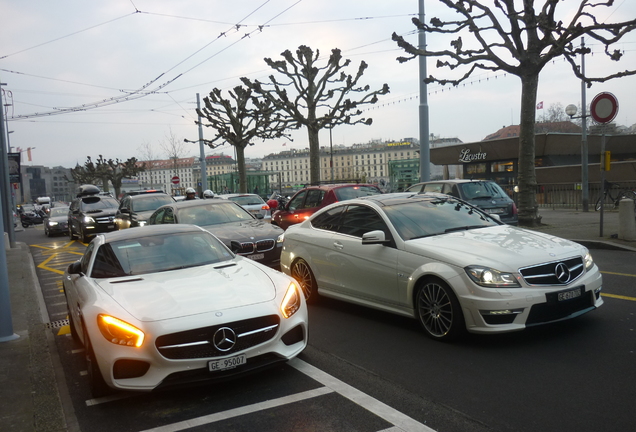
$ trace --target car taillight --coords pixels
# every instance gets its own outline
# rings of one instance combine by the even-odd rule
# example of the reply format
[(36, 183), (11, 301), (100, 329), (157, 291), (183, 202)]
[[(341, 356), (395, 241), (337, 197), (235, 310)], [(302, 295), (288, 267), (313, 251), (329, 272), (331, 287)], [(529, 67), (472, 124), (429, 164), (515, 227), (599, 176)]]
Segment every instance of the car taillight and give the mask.
[(270, 207), (269, 206), (265, 204), (266, 205), (264, 205), (260, 208), (263, 210), (270, 210)]
[(518, 213), (518, 211), (515, 203), (513, 203), (512, 206), (512, 213), (513, 215), (517, 215)]

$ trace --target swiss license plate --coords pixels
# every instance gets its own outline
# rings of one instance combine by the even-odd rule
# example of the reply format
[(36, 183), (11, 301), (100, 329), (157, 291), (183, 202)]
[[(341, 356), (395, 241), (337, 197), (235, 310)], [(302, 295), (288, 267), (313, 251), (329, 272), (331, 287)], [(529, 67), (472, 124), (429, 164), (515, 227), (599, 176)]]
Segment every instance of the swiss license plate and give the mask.
[(503, 214), (505, 210), (502, 208), (492, 208), (490, 209), (485, 209), (486, 212), (492, 214)]
[(108, 228), (109, 229), (113, 229), (116, 227), (113, 225), (108, 225), (107, 229)]
[(258, 254), (248, 255), (247, 258), (254, 260), (262, 260), (264, 258), (264, 254), (262, 253)]
[(209, 362), (208, 365), (209, 371), (212, 372), (220, 371), (235, 368), (246, 363), (246, 357), (243, 353), (242, 355), (235, 356), (219, 360), (214, 360)]
[(557, 300), (558, 302), (565, 301), (580, 297), (582, 294), (583, 289), (580, 287), (569, 290), (558, 292), (557, 295)]

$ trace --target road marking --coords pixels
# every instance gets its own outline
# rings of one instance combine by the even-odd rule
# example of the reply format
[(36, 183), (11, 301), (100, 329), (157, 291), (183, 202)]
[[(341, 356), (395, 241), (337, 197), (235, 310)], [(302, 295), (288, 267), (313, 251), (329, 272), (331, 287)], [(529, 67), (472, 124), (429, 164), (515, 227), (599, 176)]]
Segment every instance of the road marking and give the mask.
[(636, 298), (632, 297), (618, 295), (605, 293), (601, 293), (602, 298), (603, 297), (607, 297), (614, 298), (631, 301), (636, 301)]
[(636, 277), (636, 275), (632, 274), (628, 274), (615, 272), (601, 271), (602, 274), (607, 274), (623, 276), (632, 277)]
[(294, 358), (288, 362), (293, 367), (326, 386), (334, 390), (334, 391), (397, 427), (398, 430), (408, 432), (413, 431), (434, 432), (434, 430), (418, 422), (402, 413), (353, 387), (341, 381), (321, 370), (297, 358)]

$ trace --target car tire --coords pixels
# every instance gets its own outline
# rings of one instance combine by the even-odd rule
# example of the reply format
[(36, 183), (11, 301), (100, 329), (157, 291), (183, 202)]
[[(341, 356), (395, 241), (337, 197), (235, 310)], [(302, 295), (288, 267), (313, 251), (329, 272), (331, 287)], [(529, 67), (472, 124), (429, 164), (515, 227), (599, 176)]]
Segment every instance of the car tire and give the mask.
[(316, 301), (318, 297), (316, 280), (311, 269), (306, 261), (302, 259), (298, 259), (292, 266), (291, 272), (291, 276), (295, 278), (304, 294), (307, 303), (312, 303)]
[(109, 387), (104, 380), (98, 365), (86, 327), (83, 328), (85, 342), (86, 364), (89, 381), (90, 390), (93, 397), (97, 398), (113, 394), (115, 390)]
[(90, 238), (85, 233), (83, 228), (80, 228), (80, 238), (83, 244), (84, 243), (88, 243), (90, 242)]
[(47, 224), (45, 224), (44, 228), (44, 232), (47, 237), (51, 237), (51, 234), (48, 228), (47, 229)]
[(465, 321), (461, 307), (455, 294), (447, 284), (440, 280), (435, 278), (431, 278), (424, 281), (416, 292), (415, 299), (415, 306), (416, 316), (428, 336), (435, 340), (446, 341), (455, 340), (465, 334), (466, 330)]
[(72, 227), (72, 224), (69, 224), (68, 227), (68, 234), (71, 241), (75, 238)]
[(82, 343), (77, 332), (76, 328), (76, 324), (70, 310), (68, 310), (69, 323), (70, 333), (72, 338), (75, 343), (82, 345)]

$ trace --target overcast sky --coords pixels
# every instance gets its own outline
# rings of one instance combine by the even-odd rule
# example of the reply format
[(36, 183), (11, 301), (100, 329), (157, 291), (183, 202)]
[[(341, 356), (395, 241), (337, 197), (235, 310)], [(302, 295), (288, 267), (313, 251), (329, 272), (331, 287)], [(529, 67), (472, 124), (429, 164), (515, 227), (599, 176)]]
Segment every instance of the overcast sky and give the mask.
[[(9, 138), (11, 147), (33, 148), (31, 163), (23, 153), (23, 164), (71, 167), (85, 162), (86, 156), (124, 159), (140, 156), (139, 148), (148, 142), (159, 159), (167, 157), (160, 146), (171, 134), (179, 140), (198, 140), (195, 109), (197, 92), (202, 99), (215, 87), (224, 91), (240, 84), (240, 76), (263, 81), (272, 73), (262, 58), (281, 59), (280, 53), (306, 44), (326, 57), (336, 47), (352, 62), (347, 72), (353, 74), (363, 59), (369, 66), (360, 82), (376, 90), (387, 82), (391, 91), (364, 115), (373, 118), (372, 126), (340, 126), (333, 130), (333, 143), (346, 145), (419, 136), (418, 117), (419, 104), (418, 61), (399, 64), (395, 58), (403, 54), (391, 39), (393, 31), (418, 44), (411, 18), (418, 13), (418, 0), (241, 0), (230, 2), (226, 0), (58, 0), (0, 0), (0, 79), (8, 109)], [(459, 88), (428, 85), (431, 134), (445, 138), (456, 137), (465, 142), (478, 141), (504, 126), (519, 123), (520, 79), (500, 72), (477, 74)], [(543, 101), (545, 109), (554, 104), (581, 104), (581, 86), (564, 60), (558, 60), (547, 66), (541, 74), (537, 102)], [(586, 91), (588, 104), (599, 92), (610, 91), (617, 96), (620, 106), (616, 123), (629, 126), (636, 123), (636, 76), (596, 85)], [(616, 47), (625, 53), (619, 63), (606, 61), (602, 45), (589, 41), (593, 54), (586, 56), (587, 75), (602, 75), (636, 67), (636, 31)], [(257, 142), (246, 151), (247, 157), (258, 157), (292, 148), (308, 148), (305, 130), (293, 133), (293, 142), (283, 139)], [(617, 22), (636, 18), (636, 0), (617, 0), (613, 8), (598, 8), (598, 21)], [(426, 0), (426, 17), (454, 18), (438, 1)], [(431, 49), (449, 49), (448, 41), (430, 34), (426, 40)], [(564, 22), (580, 0), (566, 0), (559, 5)], [(186, 144), (185, 156), (199, 155), (198, 144)], [(446, 77), (435, 69), (435, 60), (428, 60), (428, 73)], [(327, 131), (320, 136), (322, 146), (330, 145)], [(233, 148), (226, 146), (217, 150), (233, 156)], [(212, 138), (212, 133), (204, 128), (204, 138)]]

